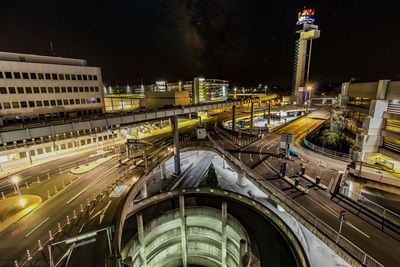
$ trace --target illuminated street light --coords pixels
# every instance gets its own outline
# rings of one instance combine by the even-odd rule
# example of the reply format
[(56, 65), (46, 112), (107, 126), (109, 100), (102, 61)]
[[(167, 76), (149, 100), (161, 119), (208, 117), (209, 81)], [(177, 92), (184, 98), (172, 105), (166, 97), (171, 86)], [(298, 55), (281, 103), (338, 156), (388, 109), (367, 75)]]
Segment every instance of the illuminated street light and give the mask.
[(19, 187), (18, 183), (19, 181), (19, 177), (16, 176), (12, 178), (12, 182), (15, 183), (17, 191), (18, 194), (20, 199), (19, 202), (22, 207), (24, 207), (26, 202), (22, 197)]

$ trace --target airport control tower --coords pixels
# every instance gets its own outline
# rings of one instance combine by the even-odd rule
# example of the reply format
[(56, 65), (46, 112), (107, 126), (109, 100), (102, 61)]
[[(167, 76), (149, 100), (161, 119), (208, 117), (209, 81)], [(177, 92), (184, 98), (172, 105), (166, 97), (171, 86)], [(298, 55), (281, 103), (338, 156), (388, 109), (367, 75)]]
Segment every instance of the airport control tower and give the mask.
[(300, 28), (295, 32), (300, 34), (299, 38), (296, 42), (295, 61), (294, 63), (293, 92), (294, 101), (298, 104), (305, 104), (310, 97), (311, 86), (310, 88), (309, 84), (309, 80), (308, 82), (310, 67), (312, 44), (313, 39), (320, 38), (320, 32), (317, 25), (313, 24), (314, 22), (314, 9), (305, 9), (298, 13), (298, 20), (296, 24)]

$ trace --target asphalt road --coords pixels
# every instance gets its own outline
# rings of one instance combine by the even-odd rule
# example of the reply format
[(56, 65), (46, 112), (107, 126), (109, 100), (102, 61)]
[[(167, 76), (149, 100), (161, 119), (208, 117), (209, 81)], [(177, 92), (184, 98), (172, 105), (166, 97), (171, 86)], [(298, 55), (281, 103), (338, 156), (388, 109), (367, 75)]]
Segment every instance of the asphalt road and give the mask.
[[(307, 127), (310, 131), (322, 124), (323, 120), (303, 117), (270, 134), (263, 139), (252, 144), (240, 150), (225, 141), (225, 148), (275, 186), (279, 188), (334, 229), (338, 231), (339, 225), (339, 215), (341, 210), (349, 208), (345, 205), (331, 200), (329, 191), (335, 183), (335, 179), (338, 175), (337, 170), (331, 168), (326, 166), (320, 166), (321, 158), (314, 154), (314, 158), (305, 160), (295, 158), (288, 161), (277, 156), (281, 133), (286, 132), (294, 134), (296, 150), (300, 151), (301, 142), (305, 135)], [(355, 215), (357, 211), (352, 211), (355, 213), (347, 212), (346, 218), (347, 220), (343, 227), (342, 234), (352, 242), (365, 251), (377, 260), (386, 266), (400, 266), (400, 258), (396, 256), (400, 253), (400, 242), (395, 239), (393, 235), (389, 235), (381, 231), (379, 227)], [(303, 187), (309, 189), (309, 193), (305, 194), (298, 191), (286, 182), (278, 177), (280, 166), (283, 160), (287, 161), (287, 175), (292, 178), (297, 177), (301, 161), (306, 168), (306, 173), (313, 177), (320, 175), (322, 183), (328, 186), (328, 190), (324, 191), (316, 187), (311, 183), (301, 178), (300, 183)], [(215, 133), (213, 137), (219, 137)]]
[[(48, 254), (46, 246), (49, 242), (49, 229), (54, 237), (53, 243), (78, 234), (102, 228), (110, 225), (114, 217), (120, 198), (116, 197), (106, 197), (111, 191), (110, 184), (114, 184), (130, 186), (134, 183), (133, 178), (139, 179), (144, 172), (144, 163), (132, 170), (132, 180), (118, 181), (119, 177), (125, 172), (129, 165), (118, 166), (119, 155), (109, 161), (82, 175), (71, 184), (53, 196), (48, 200), (43, 202), (40, 206), (0, 233), (0, 266), (14, 266), (14, 260), (18, 260), (20, 266), (28, 264), (48, 266)], [(75, 166), (77, 161), (85, 161), (92, 152), (86, 152), (78, 155), (48, 162), (21, 172), (18, 175), (22, 181), (29, 181), (37, 176), (52, 173), (57, 173), (60, 166), (67, 168)], [(163, 134), (144, 139), (147, 144), (147, 152), (149, 161), (154, 162), (168, 151), (167, 148), (173, 145), (172, 133)], [(54, 258), (56, 263), (65, 253), (64, 261), (70, 257), (71, 264), (75, 260), (74, 253), (66, 254), (67, 246), (60, 245), (53, 247)], [(99, 257), (97, 253), (84, 259), (92, 266), (104, 265), (105, 258)], [(106, 248), (106, 240), (104, 232), (93, 245)], [(180, 128), (181, 137), (193, 132), (195, 125)], [(28, 248), (33, 258), (32, 262), (26, 262)], [(38, 252), (38, 240), (40, 240), (44, 250)], [(80, 248), (80, 253), (88, 249), (92, 252), (89, 246)], [(78, 215), (75, 220), (73, 210)], [(58, 232), (58, 222), (62, 231)], [(67, 216), (71, 222), (67, 225)], [(143, 154), (140, 149), (137, 154)], [(81, 213), (81, 203), (84, 211)], [(44, 181), (41, 186), (46, 187)], [(64, 175), (70, 175), (67, 171)], [(121, 157), (126, 158), (126, 154)]]

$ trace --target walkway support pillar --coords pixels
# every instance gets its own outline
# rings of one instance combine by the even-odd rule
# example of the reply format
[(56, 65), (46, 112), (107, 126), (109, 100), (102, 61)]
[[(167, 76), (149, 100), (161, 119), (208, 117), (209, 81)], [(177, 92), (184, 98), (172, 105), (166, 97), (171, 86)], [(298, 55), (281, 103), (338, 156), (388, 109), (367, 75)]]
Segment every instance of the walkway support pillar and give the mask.
[(244, 186), (246, 185), (246, 181), (245, 174), (243, 171), (240, 171), (237, 175), (237, 184), (240, 186)]
[(165, 163), (161, 165), (161, 180), (165, 180), (166, 178), (166, 168)]
[(221, 252), (222, 252), (221, 259), (221, 265), (222, 267), (226, 267), (226, 259), (227, 249), (226, 251), (227, 237), (226, 229), (227, 223), (227, 204), (228, 203), (224, 202), (222, 204), (222, 229), (221, 234), (222, 232), (221, 239), (221, 243), (222, 247)]
[(254, 117), (254, 103), (251, 103), (251, 112), (250, 123), (250, 127), (251, 133), (253, 133)]
[(271, 114), (271, 100), (268, 100), (268, 124), (270, 124)]
[(147, 185), (145, 182), (141, 190), (141, 195), (142, 199), (147, 198), (148, 194), (147, 191)]
[(147, 261), (145, 253), (145, 249), (144, 234), (143, 222), (143, 218), (141, 213), (140, 212), (137, 216), (137, 220), (138, 234), (140, 246), (140, 251), (139, 251), (142, 262), (142, 266), (146, 267), (147, 265)]
[(236, 112), (236, 105), (233, 105), (232, 108), (232, 129), (233, 133), (236, 129), (235, 130), (236, 126), (236, 118), (235, 114)]
[(179, 137), (179, 132), (177, 116), (174, 116), (170, 118), (174, 142), (174, 156), (175, 170), (175, 174), (179, 175), (181, 174), (180, 157)]
[(179, 199), (180, 210), (181, 224), (181, 232), (182, 252), (182, 263), (183, 267), (187, 267), (187, 261), (188, 263), (187, 254), (187, 246), (186, 227), (186, 220), (185, 211), (184, 196), (180, 194)]

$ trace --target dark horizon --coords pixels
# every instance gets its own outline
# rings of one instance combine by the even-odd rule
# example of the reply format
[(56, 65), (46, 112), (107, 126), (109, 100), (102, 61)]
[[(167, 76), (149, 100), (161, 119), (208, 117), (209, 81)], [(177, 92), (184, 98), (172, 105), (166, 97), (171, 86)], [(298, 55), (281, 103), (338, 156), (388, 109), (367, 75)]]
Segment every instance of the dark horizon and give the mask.
[(104, 1), (56, 1), (28, 2), (19, 0), (3, 4), (3, 26), (0, 30), (0, 51), (50, 55), (50, 39), (53, 43), (56, 56), (88, 59), (89, 65), (102, 67), (103, 82), (139, 84), (142, 78), (145, 83), (160, 80), (174, 81), (189, 80), (197, 76), (230, 80), (231, 85), (256, 85), (260, 83), (290, 87), (292, 79), (294, 47), (297, 37), (295, 25), (298, 11), (304, 7), (316, 9), (316, 23), (321, 31), (321, 37), (313, 42), (310, 81), (320, 84), (343, 82), (355, 77), (361, 80), (400, 79), (400, 73), (397, 63), (400, 59), (400, 51), (393, 45), (400, 41), (400, 37), (397, 33), (400, 23), (397, 13), (400, 4), (393, 1), (384, 1), (378, 5), (369, 0), (350, 3), (343, 1), (293, 1), (266, 3), (262, 1), (216, 1), (181, 0), (173, 1), (160, 0), (132, 1), (122, 0), (111, 3)]

